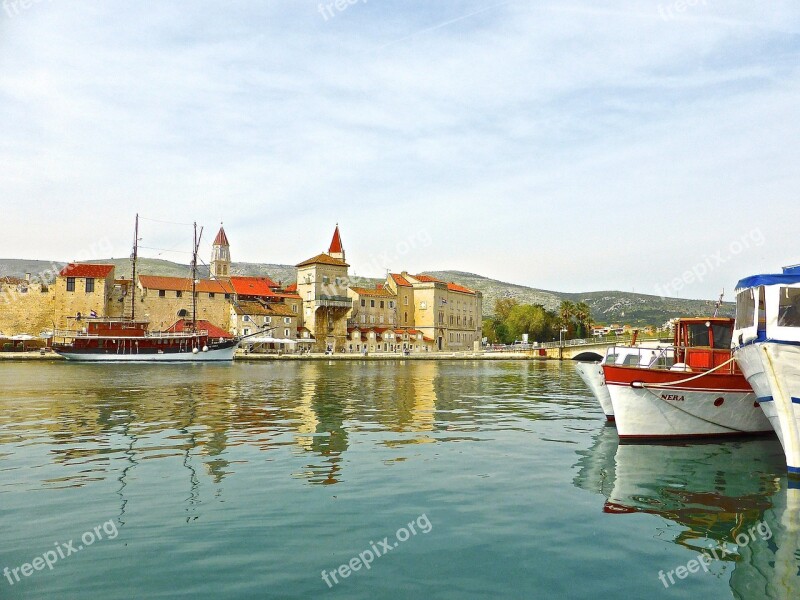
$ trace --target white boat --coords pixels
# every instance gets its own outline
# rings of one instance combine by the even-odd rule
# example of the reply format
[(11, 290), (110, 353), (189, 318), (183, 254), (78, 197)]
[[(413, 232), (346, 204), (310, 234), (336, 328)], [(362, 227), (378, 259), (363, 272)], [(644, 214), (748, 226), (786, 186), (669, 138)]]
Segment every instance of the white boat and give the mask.
[[(577, 361), (576, 368), (578, 374), (598, 401), (608, 421), (615, 421), (612, 402), (606, 383), (603, 368), (604, 364), (651, 366), (663, 358), (667, 362), (673, 359), (673, 353), (671, 347), (657, 343), (653, 344), (644, 343), (640, 345), (622, 346), (615, 346), (607, 349), (606, 355), (599, 361)], [(668, 350), (665, 355), (664, 349)]]
[(759, 403), (780, 440), (784, 450), (788, 470), (791, 475), (800, 476), (800, 266), (786, 268), (779, 274), (750, 276), (737, 283), (737, 306), (736, 323), (732, 344), (735, 359), (757, 396)]
[(676, 324), (673, 345), (673, 365), (665, 356), (649, 366), (608, 364), (603, 365), (605, 380), (612, 402), (618, 433), (621, 439), (659, 439), (761, 434), (771, 432), (770, 423), (756, 401), (756, 395), (731, 358), (730, 342), (734, 323), (732, 319), (719, 317), (701, 318), (680, 318)]

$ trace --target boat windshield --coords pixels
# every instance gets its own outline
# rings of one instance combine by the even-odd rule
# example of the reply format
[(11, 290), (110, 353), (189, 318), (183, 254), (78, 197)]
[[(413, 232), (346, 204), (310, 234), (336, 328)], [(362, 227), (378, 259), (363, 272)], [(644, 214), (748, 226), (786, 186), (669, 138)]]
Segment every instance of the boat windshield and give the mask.
[(778, 325), (788, 327), (800, 327), (800, 288), (795, 288), (781, 287), (780, 290)]
[(713, 336), (713, 349), (723, 349), (727, 350), (731, 348), (732, 330), (730, 326), (726, 324), (712, 324), (711, 328)]
[(710, 343), (709, 328), (703, 323), (696, 323), (694, 324), (687, 324), (686, 329), (686, 344), (690, 347), (709, 347)]

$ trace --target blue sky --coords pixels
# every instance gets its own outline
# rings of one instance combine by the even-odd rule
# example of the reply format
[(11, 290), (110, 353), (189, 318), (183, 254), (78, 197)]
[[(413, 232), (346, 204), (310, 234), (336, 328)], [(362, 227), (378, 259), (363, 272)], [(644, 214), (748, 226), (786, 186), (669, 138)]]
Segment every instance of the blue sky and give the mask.
[[(353, 272), (380, 277), (382, 270), (465, 270), (521, 284), (563, 291), (619, 290), (713, 298), (745, 275), (799, 262), (800, 186), (800, 5), (793, 1), (769, 2), (703, 0), (668, 2), (407, 1), (371, 0), (339, 5), (311, 0), (134, 3), (113, 1), (7, 0), (0, 8), (0, 192), (3, 229), (0, 257), (72, 260), (106, 237), (116, 258), (129, 254), (134, 212), (159, 220), (206, 225), (205, 254), (221, 219), (231, 241), (234, 261), (296, 263), (326, 248), (338, 221)], [(143, 246), (189, 250), (189, 228), (143, 221)], [(142, 253), (186, 262), (186, 255), (148, 250)]]

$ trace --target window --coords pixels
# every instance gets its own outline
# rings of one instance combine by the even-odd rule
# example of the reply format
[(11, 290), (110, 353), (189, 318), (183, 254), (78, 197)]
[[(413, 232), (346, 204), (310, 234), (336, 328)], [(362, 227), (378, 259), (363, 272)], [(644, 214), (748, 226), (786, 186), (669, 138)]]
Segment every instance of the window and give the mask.
[(244, 315), (243, 317), (243, 321), (246, 322), (250, 322), (250, 316), (248, 315)]
[(361, 307), (365, 307), (366, 305), (366, 301), (365, 299), (361, 299), (360, 302)]
[(322, 279), (323, 284), (327, 285), (329, 282), (329, 277), (327, 276), (323, 276)]
[(800, 327), (800, 288), (793, 288), (781, 287), (780, 292), (778, 325), (789, 327)]
[(370, 307), (373, 308), (375, 307), (375, 300), (370, 300)]
[(379, 306), (379, 308), (383, 309), (385, 306), (385, 305), (384, 301), (380, 301)]
[(265, 324), (267, 324), (271, 323), (271, 317), (267, 316), (264, 320)]
[(406, 323), (407, 325), (408, 319), (408, 313), (406, 312), (404, 312), (404, 323)]
[(286, 338), (290, 337), (290, 329), (285, 329), (284, 332), (284, 334)]
[(85, 292), (88, 293), (93, 293), (95, 290), (95, 279), (93, 278), (86, 278), (85, 283)]
[(293, 303), (291, 306), (292, 312), (296, 314), (298, 312), (298, 308), (296, 303)]
[(375, 317), (374, 315), (370, 315), (370, 323), (373, 324), (375, 323)]
[(289, 317), (285, 317), (284, 319), (284, 323), (287, 324), (291, 324), (291, 318)]
[(405, 296), (404, 299), (404, 305), (408, 306), (409, 304), (409, 300), (408, 296)]
[(74, 292), (75, 290), (75, 278), (73, 277), (67, 277), (66, 284), (66, 291), (69, 292)]
[(243, 331), (243, 335), (248, 336), (251, 332), (249, 328), (244, 328)]
[(389, 307), (390, 309), (394, 309), (395, 308), (395, 304), (393, 300), (390, 300), (389, 303)]
[(313, 292), (309, 291), (307, 293), (307, 300), (312, 300), (312, 293)]
[(158, 290), (158, 296), (162, 298), (166, 297), (166, 291), (164, 290)]
[(182, 291), (176, 291), (176, 296), (177, 298), (181, 298), (182, 296)]
[(736, 321), (736, 329), (742, 329), (755, 326), (755, 300), (753, 288), (744, 290), (738, 294), (737, 298)]
[(211, 292), (208, 294), (209, 299), (214, 299), (215, 297), (215, 293)]
[(421, 301), (420, 304), (420, 309), (422, 310), (426, 310), (427, 308), (427, 302), (425, 301)]
[(384, 322), (384, 315), (380, 315), (379, 318), (379, 323), (383, 324)]
[(225, 293), (224, 296), (225, 300), (230, 299), (230, 295), (231, 296), (229, 293)]
[(361, 317), (361, 323), (364, 324), (366, 323), (366, 315), (362, 314)]

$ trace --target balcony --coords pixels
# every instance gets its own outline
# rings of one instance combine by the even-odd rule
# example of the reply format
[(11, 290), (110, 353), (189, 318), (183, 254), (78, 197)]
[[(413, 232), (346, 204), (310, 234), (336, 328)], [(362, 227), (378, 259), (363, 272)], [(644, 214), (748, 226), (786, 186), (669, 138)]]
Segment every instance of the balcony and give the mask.
[(331, 308), (343, 308), (348, 309), (352, 308), (352, 299), (345, 296), (335, 296), (321, 295), (315, 299), (315, 305), (318, 309), (320, 307)]

